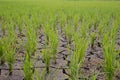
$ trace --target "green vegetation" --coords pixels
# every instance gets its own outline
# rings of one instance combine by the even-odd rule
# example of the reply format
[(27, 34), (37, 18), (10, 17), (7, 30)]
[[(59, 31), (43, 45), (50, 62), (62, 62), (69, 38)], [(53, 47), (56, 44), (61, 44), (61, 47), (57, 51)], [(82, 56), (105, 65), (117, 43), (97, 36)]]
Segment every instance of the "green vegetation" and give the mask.
[(115, 45), (115, 41), (118, 28), (118, 24), (119, 23), (115, 22), (115, 19), (112, 24), (112, 26), (110, 30), (106, 33), (105, 34), (103, 38), (103, 50), (105, 62), (105, 71), (107, 76), (107, 80), (112, 80), (113, 78), (113, 77), (112, 74), (113, 76), (115, 69), (114, 71), (116, 63), (116, 58)]
[[(60, 62), (57, 63), (57, 56), (59, 59), (58, 52), (60, 39), (63, 42), (67, 42), (68, 56), (66, 53), (66, 57), (70, 56), (70, 63), (68, 67), (68, 79), (71, 80), (78, 80), (83, 77), (82, 70), (83, 62), (84, 64), (86, 57), (88, 47), (89, 49), (89, 44), (92, 49), (92, 50), (96, 51), (97, 41), (98, 40), (101, 45), (99, 47), (103, 54), (101, 54), (104, 58), (102, 59), (104, 64), (102, 65), (102, 69), (104, 69), (103, 73), (105, 73), (105, 79), (108, 80), (114, 80), (115, 74), (117, 69), (120, 70), (120, 59), (116, 59), (116, 58), (119, 54), (120, 49), (119, 48), (117, 43), (117, 39), (120, 27), (120, 1), (100, 1), (96, 0), (92, 1), (64, 0), (49, 0), (51, 1), (45, 0), (0, 0), (0, 62), (2, 66), (5, 63), (9, 64), (8, 65), (9, 75), (12, 75), (13, 67), (15, 61), (17, 57), (14, 57), (17, 55), (19, 49), (23, 48), (23, 67), (20, 69), (23, 69), (24, 75), (24, 79), (27, 80), (33, 80), (38, 76), (37, 80), (41, 77), (41, 79), (45, 79), (46, 75), (51, 72), (51, 62), (53, 60), (55, 64), (53, 65), (56, 65)], [(40, 74), (44, 73), (44, 76), (40, 76), (39, 77), (39, 73), (34, 72), (36, 66), (34, 66), (34, 62), (33, 58), (36, 58), (36, 55), (39, 55), (45, 66), (42, 67), (46, 70), (42, 71), (37, 71), (41, 73)], [(39, 44), (37, 39), (40, 35), (44, 36), (45, 40)], [(98, 74), (95, 74), (89, 78), (92, 80), (95, 80), (100, 73), (100, 71)], [(42, 44), (43, 45), (41, 50), (39, 50), (37, 45), (41, 45)], [(18, 43), (20, 38), (23, 43), (23, 44)], [(0, 73), (2, 69), (0, 65)], [(58, 70), (61, 66), (57, 66)], [(38, 32), (43, 34), (38, 35)], [(85, 79), (87, 79), (87, 76), (85, 76)], [(73, 46), (73, 49), (70, 47)]]
[(51, 54), (49, 47), (43, 50), (42, 51), (42, 57), (44, 61), (46, 68), (46, 72), (49, 73), (50, 60)]
[(24, 73), (24, 79), (27, 80), (33, 80), (33, 68), (32, 64), (29, 60), (29, 56), (27, 54), (24, 61), (23, 69)]

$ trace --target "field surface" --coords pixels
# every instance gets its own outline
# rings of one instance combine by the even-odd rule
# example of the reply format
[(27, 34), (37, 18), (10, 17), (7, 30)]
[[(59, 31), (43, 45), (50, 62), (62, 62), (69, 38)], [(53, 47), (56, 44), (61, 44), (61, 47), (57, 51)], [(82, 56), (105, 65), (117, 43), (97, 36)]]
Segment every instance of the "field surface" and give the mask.
[(120, 80), (120, 1), (96, 1), (62, 0), (0, 0), (0, 80)]

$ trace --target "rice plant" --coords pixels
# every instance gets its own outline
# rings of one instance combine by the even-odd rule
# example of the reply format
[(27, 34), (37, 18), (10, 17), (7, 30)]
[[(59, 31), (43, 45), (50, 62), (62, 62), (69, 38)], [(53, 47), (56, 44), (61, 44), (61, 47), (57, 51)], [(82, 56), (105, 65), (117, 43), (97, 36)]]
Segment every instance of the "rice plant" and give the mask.
[(60, 27), (63, 28), (64, 28), (65, 24), (66, 26), (67, 20), (67, 16), (63, 11), (60, 16), (59, 14), (59, 18), (58, 16), (60, 23)]
[(57, 53), (58, 41), (58, 33), (52, 30), (51, 29), (51, 33), (49, 37), (50, 37), (50, 43), (49, 41), (50, 44), (51, 54), (53, 57), (55, 65), (56, 63), (56, 57)]
[(7, 25), (6, 27), (7, 22), (3, 20), (2, 21), (2, 27), (1, 28), (4, 36), (6, 33), (6, 29)]
[(45, 48), (47, 49), (43, 49), (41, 54), (42, 56), (42, 58), (44, 62), (46, 67), (44, 68), (46, 68), (46, 72), (49, 73), (50, 71), (49, 67), (50, 65), (51, 52), (52, 51), (48, 48), (50, 47)]
[(14, 54), (13, 56), (14, 52), (12, 54), (13, 49), (11, 45), (11, 40), (9, 43), (9, 39), (8, 36), (4, 36), (0, 41), (0, 53), (1, 51), (0, 55), (1, 65), (2, 65), (6, 62), (8, 62), (9, 70), (9, 75), (12, 75), (12, 66), (14, 62)]
[[(16, 39), (14, 32), (14, 26), (12, 22), (11, 22), (7, 25), (9, 26), (8, 31), (9, 34), (8, 35), (6, 39), (7, 41), (6, 42), (8, 47), (6, 47), (6, 59), (8, 63), (9, 67), (9, 75), (12, 75), (12, 68), (14, 67), (12, 67), (14, 63), (14, 56), (16, 51), (16, 47), (15, 43)], [(9, 41), (8, 42), (8, 40), (9, 40)]]
[(51, 32), (50, 34), (51, 30), (50, 32), (51, 29), (49, 24), (44, 24), (43, 28), (46, 38), (45, 42), (45, 46), (49, 45), (50, 37), (50, 36)]
[(17, 15), (16, 18), (17, 18), (16, 21), (16, 26), (18, 26), (19, 30), (20, 37), (22, 35), (22, 31), (24, 27), (24, 22), (23, 21), (24, 17), (20, 15)]
[(27, 37), (27, 40), (25, 48), (26, 48), (27, 53), (30, 59), (31, 55), (34, 55), (34, 53), (36, 50), (36, 43), (37, 45), (36, 38), (36, 32), (33, 26), (29, 24), (31, 24), (32, 23), (28, 23), (26, 27), (27, 31), (26, 33)]
[(33, 67), (31, 61), (29, 59), (29, 55), (27, 53), (26, 55), (23, 66), (24, 78), (24, 80), (33, 80)]
[(68, 39), (68, 43), (69, 45), (72, 41), (72, 39), (73, 33), (71, 33), (75, 31), (74, 30), (72, 24), (68, 23), (70, 24), (66, 24), (66, 26), (64, 28), (65, 33), (66, 37), (67, 41)]
[[(5, 61), (4, 58), (3, 45), (2, 40), (0, 40), (0, 58), (1, 64), (4, 64)], [(0, 76), (1, 74), (1, 68), (0, 70)]]
[(113, 25), (109, 32), (105, 33), (104, 37), (103, 38), (103, 43), (102, 41), (103, 45), (103, 51), (105, 63), (104, 71), (105, 70), (107, 76), (107, 80), (112, 80), (113, 79), (113, 75), (115, 70), (115, 61), (114, 63), (115, 59), (115, 44), (116, 34), (118, 27), (119, 26), (114, 26), (114, 22)]
[[(14, 56), (15, 54), (15, 49), (13, 48), (12, 50), (11, 48), (7, 54), (7, 58), (6, 56), (9, 67), (9, 75), (12, 75), (13, 64), (15, 60)], [(8, 54), (9, 54), (9, 55), (8, 56)]]
[(92, 32), (90, 35), (90, 36), (91, 48), (94, 48), (95, 36), (96, 38), (95, 32)]
[(84, 60), (85, 54), (86, 48), (87, 50), (88, 44), (87, 39), (83, 37), (80, 38), (79, 34), (77, 31), (74, 36), (74, 51), (72, 55), (71, 54), (71, 58), (70, 63), (71, 61), (70, 66), (70, 73), (72, 77), (71, 76), (71, 80), (79, 80), (80, 68), (81, 67)]
[(0, 56), (1, 64), (5, 63), (4, 62), (3, 58), (4, 54), (3, 49), (3, 43), (1, 39), (0, 41)]

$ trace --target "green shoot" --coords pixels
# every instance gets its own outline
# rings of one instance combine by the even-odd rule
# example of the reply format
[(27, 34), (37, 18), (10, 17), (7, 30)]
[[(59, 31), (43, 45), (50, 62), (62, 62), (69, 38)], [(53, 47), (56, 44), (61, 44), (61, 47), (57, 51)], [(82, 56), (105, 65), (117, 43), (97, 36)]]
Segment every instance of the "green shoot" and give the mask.
[(94, 46), (94, 43), (96, 35), (95, 36), (95, 32), (93, 32), (93, 34), (92, 32), (90, 36), (91, 48), (95, 47)]
[[(78, 80), (79, 78), (79, 74), (80, 70), (79, 72), (81, 65), (82, 67), (82, 62), (84, 61), (85, 53), (86, 48), (87, 50), (88, 43), (87, 39), (83, 37), (80, 38), (78, 35), (80, 33), (76, 32), (74, 36), (74, 51), (72, 55), (71, 54), (71, 58), (70, 63), (71, 61), (70, 65), (70, 69), (71, 73), (69, 73), (73, 76), (72, 77), (71, 76), (72, 80)], [(79, 43), (79, 44), (78, 45), (78, 43)]]
[(33, 67), (31, 62), (29, 60), (29, 55), (26, 54), (26, 56), (24, 62), (23, 68), (24, 74), (24, 79), (27, 80), (33, 80), (33, 71), (32, 67)]
[(107, 77), (107, 80), (112, 80), (113, 79), (113, 75), (115, 70), (115, 63), (116, 65), (115, 60), (116, 60), (115, 51), (115, 43), (116, 35), (118, 27), (117, 24), (115, 27), (115, 23), (113, 23), (112, 28), (106, 33), (105, 34), (103, 38), (103, 43), (102, 41), (103, 45), (103, 51), (105, 63), (105, 68), (104, 69), (106, 73)]
[(53, 56), (53, 58), (56, 64), (56, 56), (58, 43), (58, 36), (57, 32), (56, 32), (52, 30), (51, 29), (51, 33), (49, 37), (50, 37), (50, 42), (49, 42), (51, 46), (50, 49), (51, 47), (51, 53)]
[(50, 60), (51, 54), (51, 50), (48, 48), (50, 47), (47, 48), (42, 50), (42, 56), (44, 63), (45, 61), (46, 68), (46, 72), (49, 73)]

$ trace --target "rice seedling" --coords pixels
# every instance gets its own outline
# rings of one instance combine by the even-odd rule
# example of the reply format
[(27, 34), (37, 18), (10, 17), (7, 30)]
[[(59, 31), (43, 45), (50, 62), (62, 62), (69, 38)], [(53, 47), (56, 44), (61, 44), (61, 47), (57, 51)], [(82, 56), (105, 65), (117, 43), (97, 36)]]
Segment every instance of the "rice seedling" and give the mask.
[(74, 52), (74, 55), (72, 55), (71, 60), (72, 62), (70, 64), (70, 74), (69, 79), (72, 80), (78, 80), (79, 76), (80, 63), (78, 63), (77, 55), (78, 54)]
[[(13, 64), (15, 60), (14, 56), (15, 52), (15, 51), (14, 47), (13, 49), (10, 49), (8, 53), (7, 51), (7, 56), (6, 56), (9, 68), (9, 75), (12, 75)], [(9, 54), (9, 55), (8, 56), (8, 54)]]
[(5, 35), (0, 41), (0, 49), (1, 53), (0, 56), (1, 54), (0, 60), (1, 58), (1, 64), (4, 64), (6, 60), (6, 56), (9, 46), (8, 41), (9, 43), (8, 39), (9, 40)]
[[(13, 29), (9, 28), (10, 32), (9, 30), (9, 35), (8, 36), (4, 36), (0, 41), (0, 50), (1, 58), (0, 56), (1, 60), (1, 64), (2, 64), (6, 63), (4, 62), (7, 61), (9, 68), (9, 75), (12, 75), (12, 70), (13, 66), (12, 68), (14, 61), (14, 55), (16, 51), (16, 48), (14, 42), (15, 42), (15, 38), (14, 34)], [(11, 24), (10, 27), (12, 27)]]
[[(106, 43), (102, 44), (104, 45), (103, 50), (104, 48), (103, 52), (104, 50), (105, 63), (105, 69), (107, 73), (108, 78), (112, 80), (112, 76), (114, 72), (114, 71), (113, 68), (114, 70), (113, 65), (113, 57), (114, 49), (113, 51), (114, 47), (112, 42), (111, 45), (109, 42), (109, 46), (107, 42), (106, 45), (104, 44)], [(107, 33), (103, 40), (105, 41), (103, 42), (106, 42), (105, 40), (109, 40), (107, 39), (108, 35)], [(111, 46), (111, 47), (110, 48), (110, 46)], [(111, 50), (110, 51), (110, 49), (111, 49)]]
[(24, 73), (24, 79), (27, 80), (33, 80), (34, 69), (31, 61), (31, 56), (35, 54), (34, 53), (36, 50), (36, 43), (37, 45), (36, 38), (36, 32), (34, 27), (29, 20), (28, 22), (27, 20), (26, 27), (27, 33), (26, 31), (27, 41), (25, 47), (26, 51), (24, 63), (23, 69)]
[(52, 30), (51, 29), (51, 33), (49, 37), (50, 37), (50, 42), (49, 42), (51, 46), (50, 47), (51, 51), (51, 55), (52, 55), (55, 62), (54, 62), (56, 65), (56, 57), (58, 44), (58, 33)]
[(109, 32), (105, 33), (104, 37), (103, 38), (103, 43), (102, 41), (103, 45), (103, 51), (105, 63), (104, 71), (105, 70), (107, 76), (107, 80), (112, 80), (113, 79), (113, 75), (115, 70), (115, 62), (114, 64), (115, 58), (115, 44), (116, 34), (118, 27), (114, 25), (114, 22), (112, 26), (112, 27)]
[(17, 17), (17, 21), (16, 25), (18, 26), (19, 30), (20, 37), (22, 35), (22, 31), (24, 27), (23, 18), (22, 16), (18, 15), (19, 16), (15, 16)]
[(28, 23), (30, 24), (25, 28), (27, 29), (27, 34), (26, 32), (27, 38), (27, 42), (25, 48), (26, 46), (26, 50), (29, 57), (33, 54), (34, 54), (34, 53), (36, 50), (36, 43), (37, 45), (36, 38), (36, 32), (33, 26), (31, 25), (30, 25), (32, 23)]
[(13, 49), (14, 49), (12, 45), (11, 47), (12, 44), (10, 39), (9, 41), (10, 37), (6, 36), (4, 36), (0, 41), (0, 53), (1, 51), (0, 55), (1, 65), (2, 65), (6, 62), (8, 62), (9, 70), (9, 75), (12, 75), (12, 66), (14, 62), (14, 55), (15, 53)]
[(95, 38), (96, 37), (95, 32), (92, 32), (90, 36), (91, 48), (93, 49), (94, 48), (94, 44)]
[(4, 62), (2, 59), (2, 58), (4, 54), (3, 49), (3, 44), (1, 39), (0, 42), (0, 56), (1, 64), (5, 63)]
[[(16, 47), (15, 43), (16, 39), (14, 32), (14, 27), (12, 21), (9, 25), (8, 23), (9, 28), (8, 29), (8, 33), (9, 33), (6, 39), (7, 39), (7, 43), (6, 41), (8, 47), (4, 47), (6, 48), (6, 59), (8, 63), (9, 67), (9, 75), (12, 75), (12, 70), (13, 66), (12, 68), (14, 61), (14, 56), (16, 51)], [(8, 42), (8, 40), (9, 40), (9, 41)]]
[[(55, 15), (56, 16), (50, 15), (50, 17), (48, 21), (48, 23), (53, 30), (56, 31), (57, 21), (57, 16)], [(51, 13), (52, 15), (52, 12)]]
[(80, 37), (78, 32), (77, 31), (74, 35), (74, 51), (71, 57), (70, 63), (71, 61), (70, 66), (70, 68), (71, 80), (79, 80), (80, 68), (82, 65), (83, 60), (84, 62), (85, 54), (85, 50), (87, 49), (88, 43), (87, 39), (83, 37)]
[(72, 41), (72, 39), (73, 33), (71, 33), (75, 31), (74, 30), (72, 24), (67, 24), (64, 28), (65, 33), (66, 37), (67, 41), (68, 39), (68, 43), (69, 45)]
[(6, 27), (6, 23), (7, 25), (6, 21), (2, 20), (2, 25), (1, 30), (2, 28), (3, 35), (5, 35)]
[(23, 66), (24, 78), (24, 80), (33, 80), (33, 67), (31, 61), (29, 59), (29, 55), (27, 53), (26, 55)]
[(101, 39), (102, 35), (103, 33), (104, 35), (104, 29), (105, 25), (104, 25), (103, 21), (101, 21), (98, 26), (98, 38)]
[[(3, 49), (3, 44), (1, 39), (0, 41), (0, 56), (1, 64), (4, 64), (5, 60), (4, 62), (4, 56), (3, 58), (4, 54)], [(0, 76), (1, 74), (1, 68), (0, 70)]]
[(49, 73), (50, 60), (51, 56), (51, 51), (48, 46), (47, 48), (46, 46), (46, 49), (43, 49), (41, 54), (42, 56), (42, 58), (45, 64), (46, 68), (46, 72)]
[(79, 14), (76, 14), (73, 19), (74, 25), (75, 30), (77, 30), (80, 23), (80, 19)]
[(89, 27), (85, 22), (87, 21), (83, 20), (81, 24), (80, 30), (80, 34), (78, 34), (82, 37), (86, 38), (87, 34), (88, 36), (87, 30), (88, 32), (88, 27)]
[(67, 17), (65, 13), (63, 11), (60, 16), (59, 14), (60, 26), (62, 28), (66, 25), (67, 21)]
[(46, 38), (45, 42), (45, 46), (49, 45), (49, 42), (50, 38), (49, 40), (50, 36), (49, 37), (50, 33), (50, 29), (51, 29), (49, 24), (44, 24), (43, 28)]

